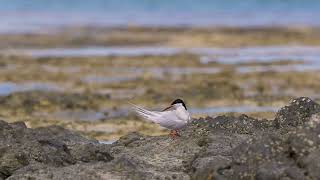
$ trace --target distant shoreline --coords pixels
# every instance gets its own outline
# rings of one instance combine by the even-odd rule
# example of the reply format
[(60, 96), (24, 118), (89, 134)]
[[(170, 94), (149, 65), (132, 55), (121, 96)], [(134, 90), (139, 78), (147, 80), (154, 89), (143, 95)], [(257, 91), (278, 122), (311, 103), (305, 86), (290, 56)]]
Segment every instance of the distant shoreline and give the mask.
[(316, 30), (320, 29), (320, 25), (296, 24), (280, 24), (258, 25), (245, 25), (241, 26), (233, 25), (216, 25), (212, 24), (204, 25), (178, 24), (171, 25), (159, 24), (139, 24), (129, 23), (127, 24), (112, 25), (98, 24), (74, 24), (56, 25), (40, 26), (27, 28), (19, 27), (11, 28), (7, 29), (0, 26), (0, 35), (19, 35), (42, 34), (52, 34), (78, 30), (85, 31), (100, 31), (121, 30), (119, 31), (128, 30), (142, 30), (165, 31), (179, 31), (183, 30), (212, 31), (229, 31), (240, 30), (244, 31), (249, 30), (263, 30), (267, 31), (290, 30)]
[(105, 27), (97, 26), (67, 26), (48, 30), (29, 33), (10, 33), (0, 34), (0, 49), (28, 47), (29, 48), (45, 48), (68, 47), (109, 46), (149, 46), (186, 47), (238, 47), (259, 46), (282, 45), (294, 45), (299, 44), (312, 46), (316, 46), (320, 45), (320, 27), (291, 26), (255, 27), (216, 27), (212, 26), (204, 27), (182, 27), (156, 26), (152, 27), (144, 26), (132, 26)]

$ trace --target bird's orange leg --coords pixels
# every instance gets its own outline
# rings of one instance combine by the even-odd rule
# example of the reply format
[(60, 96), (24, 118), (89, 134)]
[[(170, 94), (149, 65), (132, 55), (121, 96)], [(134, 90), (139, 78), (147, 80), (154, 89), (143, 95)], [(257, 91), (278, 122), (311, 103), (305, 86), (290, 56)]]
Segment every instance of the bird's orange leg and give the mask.
[(170, 137), (172, 137), (174, 140), (176, 137), (180, 137), (181, 136), (178, 132), (177, 130), (171, 130), (170, 135), (169, 133)]

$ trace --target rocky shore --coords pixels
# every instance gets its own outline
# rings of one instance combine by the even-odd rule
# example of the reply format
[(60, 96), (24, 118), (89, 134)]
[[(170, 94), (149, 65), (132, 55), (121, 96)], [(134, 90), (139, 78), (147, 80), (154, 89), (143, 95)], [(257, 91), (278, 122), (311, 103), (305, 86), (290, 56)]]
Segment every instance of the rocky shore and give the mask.
[(169, 27), (157, 26), (153, 27), (132, 25), (120, 27), (102, 27), (93, 25), (82, 27), (63, 27), (44, 32), (0, 34), (0, 117), (9, 123), (23, 121), (29, 129), (57, 125), (88, 137), (103, 141), (115, 140), (131, 132), (137, 132), (152, 136), (164, 135), (169, 132), (158, 126), (140, 119), (130, 111), (128, 101), (151, 109), (163, 109), (174, 99), (181, 96), (186, 101), (194, 118), (209, 116), (227, 115), (238, 116), (242, 113), (254, 118), (274, 119), (277, 109), (286, 105), (289, 100), (302, 96), (309, 97), (320, 103), (320, 70), (319, 58), (320, 54), (320, 28), (292, 26), (284, 27), (187, 27)]
[(320, 175), (319, 171), (320, 143), (320, 105), (308, 98), (302, 97), (292, 101), (289, 105), (284, 107), (279, 110), (274, 120), (260, 120), (243, 115), (238, 117), (228, 116), (209, 117), (196, 119), (187, 127), (181, 131), (181, 137), (174, 139), (167, 136), (147, 136), (137, 133), (132, 133), (122, 137), (112, 145), (102, 144), (95, 140), (87, 139), (76, 133), (57, 126), (32, 129), (27, 127), (23, 122), (9, 123), (0, 120), (0, 179), (145, 179), (317, 179)]

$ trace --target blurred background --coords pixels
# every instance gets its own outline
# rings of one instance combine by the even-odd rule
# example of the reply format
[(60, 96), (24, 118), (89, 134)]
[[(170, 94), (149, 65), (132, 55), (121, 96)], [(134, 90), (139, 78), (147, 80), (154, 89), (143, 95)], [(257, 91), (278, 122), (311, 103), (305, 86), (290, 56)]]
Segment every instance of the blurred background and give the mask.
[(153, 110), (161, 110), (178, 97), (184, 99), (194, 117), (247, 114), (260, 119), (273, 119), (276, 111), (296, 97), (307, 96), (319, 102), (320, 98), (320, 0), (204, 0), (200, 1), (184, 0), (40, 0), (1, 0), (0, 17), (0, 116), (7, 121), (25, 121), (29, 127), (39, 127), (53, 125), (60, 125), (100, 140), (114, 140), (129, 132), (136, 131), (151, 135), (167, 134), (167, 130), (142, 120), (130, 111), (129, 101)]

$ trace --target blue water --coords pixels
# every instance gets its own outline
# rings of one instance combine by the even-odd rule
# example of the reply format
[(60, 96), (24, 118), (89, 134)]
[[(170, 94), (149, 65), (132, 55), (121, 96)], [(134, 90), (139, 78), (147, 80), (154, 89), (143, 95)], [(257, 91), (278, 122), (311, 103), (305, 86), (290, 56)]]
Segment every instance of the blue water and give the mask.
[(88, 25), (113, 26), (133, 24), (140, 25), (157, 25), (176, 26), (189, 25), (206, 26), (210, 25), (227, 26), (259, 26), (282, 25), (295, 25), (320, 26), (320, 0), (247, 0), (243, 1), (239, 0), (203, 0), (199, 1), (191, 0), (67, 0), (1, 0), (0, 11), (0, 32), (10, 32), (33, 31), (68, 25)]

